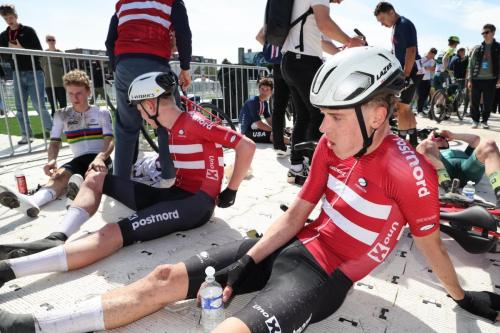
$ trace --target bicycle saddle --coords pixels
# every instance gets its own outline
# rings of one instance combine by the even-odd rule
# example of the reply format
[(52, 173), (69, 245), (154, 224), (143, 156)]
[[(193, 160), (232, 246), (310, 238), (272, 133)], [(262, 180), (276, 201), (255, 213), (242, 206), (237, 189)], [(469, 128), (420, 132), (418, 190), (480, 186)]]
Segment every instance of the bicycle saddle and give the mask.
[(497, 222), (493, 215), (488, 212), (485, 208), (478, 206), (473, 206), (458, 212), (441, 212), (439, 217), (443, 220), (450, 222), (459, 224), (465, 226), (475, 227), (479, 227), (485, 229), (489, 231), (497, 231)]
[(495, 249), (498, 240), (496, 237), (486, 238), (480, 235), (475, 234), (469, 231), (461, 230), (446, 225), (440, 224), (440, 230), (445, 233), (451, 237), (466, 251), (473, 254), (485, 253)]

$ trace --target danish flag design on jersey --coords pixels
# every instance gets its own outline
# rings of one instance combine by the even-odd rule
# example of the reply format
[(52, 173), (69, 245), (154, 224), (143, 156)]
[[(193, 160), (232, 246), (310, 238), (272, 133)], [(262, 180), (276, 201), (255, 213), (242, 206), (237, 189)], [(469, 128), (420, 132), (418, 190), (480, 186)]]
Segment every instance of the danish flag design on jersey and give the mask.
[(315, 204), (323, 197), (320, 216), (313, 222), (305, 227), (297, 236), (326, 271), (331, 273), (334, 269), (339, 268), (353, 281), (361, 279), (384, 260), (396, 244), (402, 228), (408, 223), (413, 234), (418, 237), (428, 235), (439, 228), (439, 209), (436, 171), (404, 141), (400, 142), (398, 137), (389, 135), (375, 151), (358, 159), (352, 158), (341, 160), (328, 147), (325, 135), (320, 141), (314, 155), (310, 174), (299, 195), (303, 199)]
[(242, 136), (231, 129), (217, 125), (213, 123), (202, 115), (196, 112), (184, 112), (179, 117), (169, 131), (169, 144), (170, 152), (176, 171), (176, 186), (193, 193), (201, 190), (215, 198), (220, 192), (224, 172), (223, 147), (235, 148)]

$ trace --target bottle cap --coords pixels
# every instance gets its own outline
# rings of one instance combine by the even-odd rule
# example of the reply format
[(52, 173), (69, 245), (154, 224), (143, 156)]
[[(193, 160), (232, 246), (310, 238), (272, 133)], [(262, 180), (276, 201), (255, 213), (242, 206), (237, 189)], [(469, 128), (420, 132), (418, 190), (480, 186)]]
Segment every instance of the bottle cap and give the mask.
[(208, 266), (205, 270), (205, 275), (206, 273), (207, 277), (213, 277), (215, 273), (215, 271), (214, 267), (210, 266)]

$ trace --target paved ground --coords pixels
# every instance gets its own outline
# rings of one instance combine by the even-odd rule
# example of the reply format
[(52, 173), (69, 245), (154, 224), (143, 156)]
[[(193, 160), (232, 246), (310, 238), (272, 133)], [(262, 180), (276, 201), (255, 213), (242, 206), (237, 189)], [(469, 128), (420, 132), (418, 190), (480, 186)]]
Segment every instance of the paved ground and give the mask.
[[(299, 188), (286, 183), (285, 176), (288, 165), (286, 161), (276, 159), (274, 152), (269, 146), (259, 146), (253, 166), (252, 177), (243, 183), (237, 197), (236, 205), (227, 209), (216, 209), (215, 216), (207, 225), (191, 231), (179, 233), (156, 240), (131, 246), (100, 262), (80, 270), (68, 273), (46, 274), (15, 280), (0, 288), (0, 308), (19, 313), (32, 312), (56, 311), (78, 303), (93, 296), (139, 279), (160, 263), (172, 263), (214, 246), (243, 237), (248, 229), (256, 229), (262, 233), (280, 213), (279, 204), (291, 202)], [(487, 323), (459, 309), (446, 295), (436, 279), (428, 269), (422, 257), (415, 249), (412, 238), (404, 230), (397, 248), (383, 265), (356, 285), (339, 311), (324, 321), (310, 326), (307, 332), (475, 332), (500, 332), (500, 326)], [(0, 207), (0, 243), (16, 242), (37, 239), (49, 234), (53, 225), (63, 216), (70, 201), (63, 197), (44, 208), (37, 219), (31, 219)], [(445, 239), (461, 281), (465, 288), (475, 290), (494, 290), (500, 293), (500, 254), (471, 255), (465, 252), (449, 239)], [(190, 300), (170, 306), (140, 321), (115, 331), (120, 332), (188, 332), (194, 330), (199, 316), (199, 311)], [(2, 184), (14, 185), (13, 171), (19, 167), (25, 171), (30, 188), (44, 181), (42, 167), (46, 159), (45, 154), (33, 154), (28, 156), (0, 160), (0, 180)], [(104, 198), (97, 214), (69, 241), (82, 237), (107, 223), (112, 223), (128, 215), (132, 212), (111, 198)], [(490, 130), (471, 130), (469, 120), (462, 123), (453, 120), (444, 122), (439, 127), (466, 132), (473, 132), (500, 142), (500, 117), (493, 115)], [(227, 310), (228, 316), (243, 306), (251, 296), (236, 297)], [(428, 120), (419, 119), (420, 127), (436, 124)], [(7, 147), (6, 137), (0, 137), (0, 149)], [(480, 191), (486, 197), (491, 196), (484, 183)], [(67, 149), (61, 152), (63, 159), (69, 158), (70, 153)], [(225, 161), (230, 165), (233, 155), (228, 154)]]

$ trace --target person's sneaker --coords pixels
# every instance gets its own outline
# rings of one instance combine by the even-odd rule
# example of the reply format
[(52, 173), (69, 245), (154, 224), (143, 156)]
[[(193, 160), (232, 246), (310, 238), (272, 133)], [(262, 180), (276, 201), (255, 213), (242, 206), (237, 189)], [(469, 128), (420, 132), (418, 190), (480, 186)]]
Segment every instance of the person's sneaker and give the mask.
[(305, 182), (307, 178), (309, 170), (308, 169), (304, 164), (302, 168), (300, 171), (294, 171), (293, 169), (289, 169), (288, 171), (287, 178), (287, 182), (292, 184), (303, 185)]
[[(23, 145), (28, 144), (28, 137), (24, 135), (23, 135), (20, 141), (18, 141), (18, 145)], [(29, 141), (30, 143), (34, 141), (30, 138)]]
[(471, 128), (476, 129), (478, 128), (479, 124), (478, 122), (473, 122), (473, 126), (472, 124)]
[(73, 174), (68, 181), (67, 195), (66, 195), (68, 199), (74, 200), (77, 195), (79, 191), (80, 187), (84, 180), (82, 176), (79, 174)]
[(0, 261), (0, 288), (7, 282), (12, 280), (16, 278), (14, 273), (10, 265), (5, 261)]
[(481, 125), (482, 128), (485, 129), (489, 129), (489, 125), (485, 122), (482, 122)]
[(40, 210), (38, 206), (27, 196), (23, 194), (17, 193), (12, 189), (4, 185), (0, 185), (0, 204), (7, 207), (11, 209), (15, 209), (23, 213), (26, 213), (28, 216), (33, 218), (38, 216)]
[(289, 156), (291, 154), (291, 150), (288, 146), (285, 150), (277, 149), (276, 148), (276, 153), (278, 158), (283, 158)]

